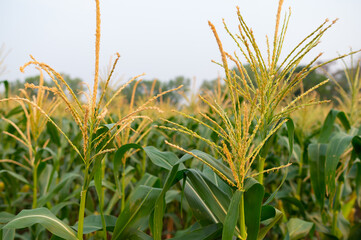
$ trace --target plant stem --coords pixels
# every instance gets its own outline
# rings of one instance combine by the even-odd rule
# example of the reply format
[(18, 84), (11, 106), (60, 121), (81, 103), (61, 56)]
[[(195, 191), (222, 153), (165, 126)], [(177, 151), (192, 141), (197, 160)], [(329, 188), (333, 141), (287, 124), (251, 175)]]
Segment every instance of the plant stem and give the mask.
[(241, 239), (246, 239), (247, 237), (246, 227), (245, 223), (245, 219), (244, 204), (244, 192), (242, 192), (240, 203), (239, 210), (239, 217), (240, 231)]
[(38, 180), (37, 176), (38, 164), (36, 164), (34, 165), (33, 174), (33, 200), (32, 207), (33, 209), (37, 208), (37, 190)]
[(87, 166), (85, 170), (84, 182), (82, 187), (81, 196), (80, 207), (78, 221), (78, 239), (81, 240), (83, 239), (83, 234), (84, 216), (85, 210), (86, 198), (88, 186), (88, 174), (89, 170)]
[(119, 196), (117, 192), (116, 194), (114, 194), (112, 198), (109, 201), (107, 205), (108, 205), (106, 210), (104, 212), (105, 215), (109, 215), (115, 205), (119, 200)]
[(336, 236), (337, 236), (337, 222), (338, 214), (338, 210), (333, 209), (335, 210), (333, 212), (332, 227), (332, 234)]
[(84, 190), (84, 188), (81, 192), (81, 198), (79, 214), (78, 221), (78, 233), (77, 235), (79, 240), (82, 240), (83, 238), (83, 232), (84, 218), (85, 208), (86, 198), (87, 190)]

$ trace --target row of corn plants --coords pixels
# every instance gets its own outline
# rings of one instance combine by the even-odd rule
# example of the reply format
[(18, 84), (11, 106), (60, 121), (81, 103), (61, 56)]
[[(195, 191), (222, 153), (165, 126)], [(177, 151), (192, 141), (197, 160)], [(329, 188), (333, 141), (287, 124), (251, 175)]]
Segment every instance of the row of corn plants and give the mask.
[[(356, 53), (352, 52), (317, 65), (320, 54), (300, 70), (299, 65), (319, 43), (322, 37), (336, 22), (327, 20), (307, 36), (288, 53), (283, 53), (290, 14), (282, 12), (283, 0), (279, 1), (273, 37), (266, 37), (267, 48), (265, 54), (260, 49), (253, 32), (237, 8), (238, 30), (234, 33), (224, 24), (224, 28), (235, 44), (237, 50), (230, 53), (225, 49), (214, 25), (208, 22), (220, 52), (221, 61), (214, 63), (224, 70), (224, 77), (212, 91), (206, 91), (190, 98), (191, 103), (175, 106), (162, 99), (170, 92), (180, 92), (182, 86), (164, 91), (155, 89), (155, 84), (141, 96), (136, 96), (137, 88), (142, 87), (142, 74), (117, 87), (111, 84), (120, 56), (116, 55), (105, 76), (99, 74), (99, 59), (101, 30), (100, 1), (96, 0), (96, 19), (94, 80), (87, 92), (77, 92), (50, 66), (33, 58), (19, 69), (23, 71), (32, 66), (40, 71), (39, 84), (26, 84), (17, 96), (8, 94), (9, 81), (2, 81), (6, 93), (1, 99), (0, 146), (0, 239), (225, 239), (359, 239), (361, 226), (361, 87), (360, 64), (345, 65), (346, 89), (336, 82), (339, 96), (333, 104), (328, 100), (320, 100), (314, 90), (329, 83), (324, 81), (307, 90), (303, 90), (303, 80), (312, 72), (331, 62)], [(129, 86), (133, 86), (133, 94), (128, 102), (121, 92)], [(53, 82), (52, 88), (45, 84), (45, 76)], [(244, 67), (248, 63), (250, 71)]]

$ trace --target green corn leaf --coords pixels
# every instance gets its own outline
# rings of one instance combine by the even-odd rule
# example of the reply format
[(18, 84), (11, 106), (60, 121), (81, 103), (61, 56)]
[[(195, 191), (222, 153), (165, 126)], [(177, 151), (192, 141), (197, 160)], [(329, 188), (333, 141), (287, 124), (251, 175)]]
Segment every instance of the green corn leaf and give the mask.
[(317, 201), (321, 208), (322, 209), (323, 209), (326, 190), (326, 177), (325, 170), (326, 160), (327, 144), (319, 143), (313, 143), (308, 146), (308, 157), (310, 166), (310, 170), (311, 184), (315, 194), (316, 198)]
[(333, 197), (335, 193), (336, 189), (336, 169), (340, 159), (340, 157), (345, 151), (349, 146), (353, 137), (344, 133), (337, 133), (331, 140), (328, 146), (327, 152), (326, 155), (326, 162), (325, 167), (326, 175), (327, 193)]
[(163, 152), (152, 146), (148, 146), (144, 148), (144, 150), (149, 158), (152, 162), (155, 165), (168, 170), (171, 170), (174, 165), (180, 160), (178, 158), (174, 153), (170, 152)]
[(40, 207), (43, 206), (48, 202), (58, 193), (63, 189), (65, 185), (71, 181), (72, 181), (77, 178), (81, 178), (82, 177), (78, 174), (74, 173), (66, 173), (56, 185), (49, 189), (49, 192), (45, 195), (39, 198), (38, 200), (38, 204), (36, 204)]
[(289, 162), (291, 157), (292, 157), (294, 145), (294, 131), (295, 133), (294, 127), (294, 123), (292, 119), (290, 118), (288, 118), (288, 121), (286, 123), (288, 133), (289, 147), (289, 155), (288, 162)]
[(11, 240), (15, 239), (15, 229), (2, 229), (0, 232), (0, 240)]
[(190, 181), (197, 194), (205, 203), (212, 213), (215, 217), (216, 215), (217, 221), (224, 222), (227, 212), (228, 207), (230, 202), (230, 200), (226, 194), (222, 192), (219, 188), (212, 183), (206, 181), (209, 179), (202, 177), (201, 173), (196, 170), (190, 169), (187, 175), (187, 181)]
[(189, 182), (191, 181), (187, 181), (185, 182), (184, 193), (187, 201), (191, 209), (194, 216), (202, 226), (207, 226), (210, 224), (214, 223), (218, 223), (220, 222), (217, 217), (212, 211), (205, 201), (201, 197), (197, 191), (197, 187), (195, 187)]
[(40, 224), (48, 230), (55, 235), (60, 236), (67, 240), (77, 240), (75, 232), (67, 225), (59, 219), (46, 208), (36, 208), (38, 209), (27, 210), (23, 210), (4, 226), (3, 229), (19, 229), (29, 227), (35, 224)]
[(352, 144), (355, 152), (358, 158), (361, 160), (361, 137), (359, 136), (355, 136), (352, 140)]
[(139, 230), (136, 230), (134, 231), (128, 235), (127, 234), (126, 239), (133, 240), (153, 240), (153, 238), (145, 233)]
[(113, 163), (113, 172), (115, 180), (116, 186), (119, 192), (121, 191), (120, 183), (119, 170), (121, 169), (123, 158), (125, 157), (125, 153), (131, 149), (144, 149), (139, 145), (134, 143), (130, 143), (122, 146), (117, 150), (114, 156)]
[[(283, 215), (282, 212), (272, 207), (274, 210), (274, 216), (271, 218), (265, 220), (260, 223), (265, 226), (261, 228), (258, 235), (257, 239), (259, 240), (263, 240), (270, 229), (275, 225), (281, 220)], [(271, 207), (270, 205), (269, 207)]]
[(57, 215), (59, 211), (63, 208), (67, 206), (76, 205), (74, 206), (79, 205), (79, 203), (74, 201), (64, 201), (62, 202), (61, 202), (58, 204), (54, 206), (50, 209), (53, 214), (56, 215)]
[[(286, 123), (288, 135), (288, 141), (289, 149), (288, 147), (289, 153), (287, 163), (289, 163), (291, 159), (293, 153), (294, 143), (294, 123), (292, 119), (288, 117), (288, 121)], [(282, 186), (286, 179), (288, 174), (288, 168), (286, 168), (283, 173), (282, 175), (283, 175), (281, 182), (277, 188), (268, 198), (265, 202), (264, 205), (267, 205), (272, 202), (279, 190)], [(283, 169), (279, 170), (282, 171), (282, 170)]]
[(153, 227), (153, 231), (152, 231), (154, 239), (157, 240), (161, 240), (163, 227), (163, 219), (165, 208), (165, 195), (166, 193), (174, 183), (174, 181), (178, 172), (179, 164), (175, 164), (172, 168), (168, 175), (162, 190), (160, 194), (155, 203), (154, 210)]
[(258, 236), (260, 227), (261, 211), (262, 207), (262, 203), (264, 195), (264, 189), (263, 185), (262, 185), (252, 178), (248, 178), (245, 183), (244, 204), (245, 215), (245, 219), (247, 230), (247, 240), (256, 240)]
[(288, 234), (286, 238), (287, 239), (291, 240), (304, 239), (311, 231), (314, 226), (314, 223), (301, 220), (302, 219), (295, 218), (291, 218), (288, 222), (287, 224)]
[(140, 186), (139, 188), (135, 189), (129, 197), (127, 201), (124, 209), (121, 213), (117, 219), (112, 238), (114, 240), (122, 239), (130, 232), (138, 229), (141, 224), (143, 220), (147, 221), (151, 212), (153, 211), (156, 200), (161, 192), (161, 189), (154, 188), (146, 186)]
[(20, 181), (26, 184), (29, 184), (29, 182), (22, 176), (14, 172), (6, 170), (0, 170), (0, 177), (4, 177), (2, 176), (5, 172), (6, 173)]
[(262, 205), (261, 214), (261, 221), (264, 221), (272, 218), (275, 217), (276, 211), (277, 210), (273, 207), (269, 205), (264, 205), (263, 207)]
[[(202, 159), (206, 162), (211, 166), (218, 170), (221, 173), (229, 179), (233, 179), (233, 176), (230, 168), (223, 164), (221, 160), (218, 160), (208, 154), (198, 150), (192, 150), (191, 152)], [(188, 154), (185, 154), (180, 160), (180, 162), (183, 162), (193, 158), (194, 157)]]
[(0, 212), (0, 228), (11, 220), (16, 216), (12, 214), (7, 212)]
[[(230, 203), (230, 200), (227, 194), (226, 194), (217, 186), (210, 180), (200, 172), (196, 170), (192, 169), (188, 169), (187, 173), (187, 179), (185, 188), (184, 192), (189, 205), (190, 206), (195, 217), (203, 227), (213, 223), (224, 223)], [(237, 225), (235, 230), (238, 237), (239, 235), (239, 229)]]
[(347, 131), (351, 129), (351, 126), (349, 121), (345, 113), (344, 112), (333, 109), (331, 109), (326, 118), (321, 130), (319, 138), (319, 143), (327, 143), (329, 140), (333, 131), (334, 125), (336, 118), (338, 118), (346, 130)]
[(19, 113), (24, 113), (22, 108), (21, 106), (17, 106), (17, 107), (12, 108), (6, 115), (5, 117), (9, 119), (11, 117)]
[(106, 232), (107, 226), (104, 214), (104, 192), (102, 187), (103, 171), (101, 166), (96, 169), (94, 177), (94, 182), (97, 194), (99, 201), (98, 200), (102, 225), (102, 229), (105, 230), (104, 234), (106, 237)]
[(241, 198), (243, 194), (243, 192), (236, 190), (231, 200), (227, 213), (223, 226), (222, 235), (222, 240), (232, 240), (235, 232), (235, 228), (237, 224), (237, 222), (239, 218), (239, 210)]
[(55, 126), (50, 122), (47, 122), (46, 126), (46, 130), (50, 137), (51, 141), (51, 142), (55, 143), (59, 148), (60, 146), (60, 136), (59, 132)]
[[(103, 228), (102, 221), (102, 217), (99, 215), (92, 215), (84, 218), (84, 226), (83, 233), (86, 234), (100, 230), (104, 229)], [(113, 216), (109, 215), (105, 215), (104, 217), (106, 224), (106, 229), (109, 231), (113, 231), (114, 228), (116, 223), (117, 218)], [(78, 223), (76, 223), (73, 227), (73, 229), (77, 230), (78, 226)]]
[(188, 240), (194, 239), (211, 240), (215, 239), (219, 239), (221, 235), (222, 229), (222, 224), (218, 223), (220, 224), (213, 224), (193, 230), (184, 234), (180, 235), (170, 239), (171, 240), (179, 240), (190, 239)]
[(160, 187), (159, 180), (159, 178), (148, 173), (145, 173), (142, 178), (138, 181), (134, 188), (136, 189), (142, 185), (152, 187)]

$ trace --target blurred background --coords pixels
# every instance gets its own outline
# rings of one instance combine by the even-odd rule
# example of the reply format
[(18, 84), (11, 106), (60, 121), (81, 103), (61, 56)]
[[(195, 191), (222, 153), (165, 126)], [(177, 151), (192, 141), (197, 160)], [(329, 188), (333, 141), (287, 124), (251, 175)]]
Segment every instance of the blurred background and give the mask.
[[(147, 80), (159, 79), (165, 85), (175, 85), (181, 82), (192, 86), (192, 80), (196, 80), (195, 86), (199, 87), (204, 81), (209, 82), (224, 74), (222, 69), (210, 60), (220, 61), (220, 56), (216, 42), (207, 22), (209, 19), (216, 27), (226, 51), (233, 52), (237, 48), (225, 31), (222, 24), (223, 17), (233, 33), (237, 31), (236, 5), (240, 7), (241, 12), (249, 26), (254, 30), (258, 42), (266, 54), (266, 35), (273, 36), (278, 0), (272, 0), (206, 0), (191, 1), (149, 0), (126, 1), (109, 0), (101, 2), (102, 25), (101, 46), (101, 59), (102, 73), (104, 77), (110, 59), (118, 51), (121, 56), (118, 67), (116, 80), (122, 82), (145, 71)], [(24, 74), (19, 71), (19, 67), (30, 60), (29, 53), (38, 60), (46, 63), (65, 75), (75, 88), (83, 81), (92, 84), (94, 71), (95, 2), (90, 0), (0, 0), (0, 33), (1, 59), (0, 80), (7, 80), (11, 83), (13, 92), (25, 81), (29, 82), (36, 81), (38, 73), (35, 69), (28, 68)], [(341, 19), (325, 35), (319, 47), (304, 60), (309, 61), (320, 52), (325, 52), (320, 60), (325, 61), (341, 54), (349, 52), (350, 48), (354, 50), (361, 49), (361, 31), (360, 27), (361, 17), (361, 0), (340, 0), (285, 0), (283, 7), (283, 14), (290, 6), (292, 14), (283, 52), (289, 52), (293, 47), (326, 19)], [(334, 64), (327, 70), (334, 73), (342, 69), (342, 64)], [(310, 85), (325, 78), (320, 71)]]

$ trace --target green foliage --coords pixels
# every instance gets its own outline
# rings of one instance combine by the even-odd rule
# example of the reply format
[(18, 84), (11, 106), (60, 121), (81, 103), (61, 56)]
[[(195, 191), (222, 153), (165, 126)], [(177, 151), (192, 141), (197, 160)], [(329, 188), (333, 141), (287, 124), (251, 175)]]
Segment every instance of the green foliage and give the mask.
[(2, 229), (18, 229), (27, 227), (31, 226), (35, 224), (41, 224), (51, 232), (56, 235), (68, 240), (76, 240), (77, 238), (74, 231), (70, 227), (60, 220), (47, 209), (45, 208), (40, 208), (36, 209), (28, 210), (23, 210), (16, 216), (7, 223)]
[[(353, 65), (344, 72), (336, 75), (333, 85), (325, 83), (326, 76), (317, 69), (328, 62), (314, 66), (317, 56), (309, 65), (299, 65), (305, 55), (318, 44), (321, 37), (334, 23), (325, 22), (302, 41), (281, 61), (280, 57), (289, 19), (287, 14), (280, 28), (281, 0), (277, 17), (273, 44), (268, 44), (268, 55), (262, 55), (252, 32), (238, 10), (239, 33), (233, 35), (225, 25), (226, 30), (235, 42), (246, 63), (241, 63), (236, 52), (233, 56), (226, 53), (214, 26), (210, 24), (220, 50), (226, 78), (202, 83), (201, 96), (192, 95), (186, 105), (183, 98), (190, 95), (190, 80), (179, 76), (167, 82), (156, 80), (136, 81), (137, 76), (115, 90), (108, 85), (119, 58), (119, 54), (106, 81), (98, 84), (100, 23), (99, 4), (97, 0), (96, 66), (93, 93), (89, 93), (90, 100), (80, 94), (85, 88), (80, 79), (58, 73), (49, 66), (33, 58), (21, 69), (34, 64), (51, 78), (43, 82), (42, 74), (24, 79), (27, 87), (20, 93), (14, 91), (23, 88), (24, 82), (1, 81), (5, 91), (0, 114), (0, 239), (91, 239), (156, 239), (258, 240), (266, 239), (359, 239), (361, 220), (359, 215), (361, 203), (361, 135), (359, 99), (359, 65)], [(312, 119), (306, 128), (303, 120), (292, 113), (311, 106), (303, 117)], [(331, 110), (316, 99), (329, 99), (334, 97), (338, 100)], [(173, 92), (179, 85), (183, 85), (183, 92)], [(315, 89), (320, 97), (309, 96)], [(338, 94), (331, 93), (337, 87)], [(236, 67), (230, 66), (229, 62), (235, 63)]]

